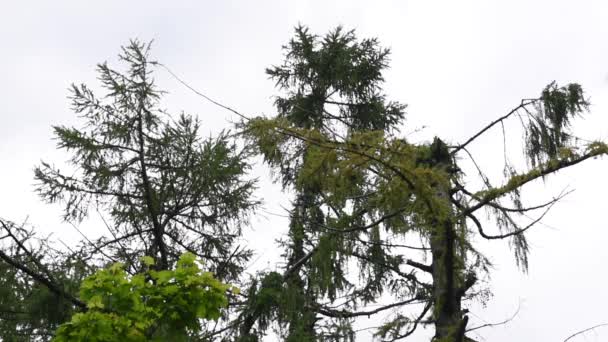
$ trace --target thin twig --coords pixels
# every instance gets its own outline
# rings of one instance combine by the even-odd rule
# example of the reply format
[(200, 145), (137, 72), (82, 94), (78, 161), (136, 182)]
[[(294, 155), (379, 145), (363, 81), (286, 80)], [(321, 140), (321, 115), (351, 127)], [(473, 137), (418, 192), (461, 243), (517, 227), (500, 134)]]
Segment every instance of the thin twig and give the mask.
[(150, 64), (161, 66), (163, 68), (173, 77), (179, 82), (186, 87), (196, 94), (202, 97), (213, 104), (229, 111), (235, 114), (245, 120), (250, 120), (250, 118), (231, 108), (221, 103), (214, 100), (208, 96), (198, 91), (191, 86), (179, 77), (169, 68), (165, 65), (161, 63), (155, 62), (150, 62)]
[(594, 326), (577, 332), (571, 335), (562, 342), (566, 342), (576, 336), (584, 333), (595, 329), (601, 327), (608, 326), (608, 323), (603, 323)]
[(469, 329), (466, 330), (466, 332), (470, 332), (476, 330), (488, 327), (492, 327), (506, 324), (513, 320), (518, 314), (520, 310), (521, 306), (521, 302), (512, 316), (500, 322), (494, 323), (489, 323), (483, 324), (479, 326), (473, 327)]

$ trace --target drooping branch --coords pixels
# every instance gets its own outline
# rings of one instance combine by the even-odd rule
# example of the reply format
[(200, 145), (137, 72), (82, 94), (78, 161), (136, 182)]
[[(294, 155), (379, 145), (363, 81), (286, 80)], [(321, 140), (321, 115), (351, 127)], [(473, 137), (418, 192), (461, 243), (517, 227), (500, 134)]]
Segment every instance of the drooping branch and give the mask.
[(477, 217), (472, 213), (467, 213), (467, 208), (462, 205), (459, 201), (452, 199), (452, 203), (463, 212), (465, 213), (465, 217), (469, 218), (474, 223), (477, 228), (479, 233), (483, 238), (491, 240), (498, 239), (502, 239), (517, 235), (522, 234), (529, 229), (542, 220), (551, 208), (557, 201), (553, 201), (548, 205), (543, 213), (539, 217), (535, 219), (523, 228), (518, 228), (514, 221), (509, 217), (509, 221), (517, 227), (512, 231), (504, 234), (494, 235), (489, 235), (485, 232), (483, 227), (481, 223)]
[(402, 271), (397, 267), (380, 262), (374, 260), (364, 255), (354, 252), (349, 253), (349, 254), (359, 259), (364, 260), (367, 262), (372, 263), (385, 268), (402, 277), (403, 278), (408, 280), (415, 284), (419, 285), (425, 289), (429, 289), (433, 286), (419, 281), (415, 274), (411, 273), (406, 273)]
[[(564, 198), (573, 192), (573, 190), (566, 191), (565, 189), (556, 196), (550, 200), (540, 204), (518, 208), (519, 207), (507, 207), (494, 201), (488, 202), (487, 205), (503, 212), (521, 213), (543, 209), (552, 205)], [(456, 186), (455, 191), (459, 191), (468, 196), (474, 200), (478, 202), (482, 200), (478, 195), (469, 191), (462, 185), (455, 181)]]

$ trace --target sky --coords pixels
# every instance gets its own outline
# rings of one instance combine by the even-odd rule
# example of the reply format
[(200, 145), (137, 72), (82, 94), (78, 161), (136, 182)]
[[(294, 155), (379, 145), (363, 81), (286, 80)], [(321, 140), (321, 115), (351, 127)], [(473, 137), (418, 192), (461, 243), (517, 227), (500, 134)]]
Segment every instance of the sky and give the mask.
[[(383, 46), (391, 47), (391, 64), (385, 75), (388, 97), (408, 104), (404, 134), (416, 141), (429, 141), (435, 134), (454, 144), (462, 141), (527, 98), (538, 96), (544, 86), (554, 80), (561, 84), (576, 82), (582, 84), (592, 102), (590, 113), (574, 125), (577, 136), (608, 141), (608, 3), (604, 1), (365, 1), (106, 1), (24, 1), (4, 2), (0, 14), (0, 91), (2, 98), (0, 117), (0, 216), (17, 222), (26, 220), (40, 231), (68, 243), (80, 240), (74, 229), (61, 221), (60, 207), (42, 203), (34, 192), (33, 168), (43, 160), (60, 164), (67, 157), (55, 149), (51, 125), (78, 125), (77, 117), (70, 109), (67, 89), (71, 83), (86, 83), (97, 88), (95, 65), (106, 60), (115, 66), (118, 49), (132, 38), (154, 41), (152, 55), (201, 92), (248, 115), (273, 114), (272, 96), (279, 94), (263, 70), (282, 61), (282, 49), (299, 23), (309, 26), (313, 33), (322, 34), (339, 25), (356, 30), (359, 37), (377, 37)], [(565, 187), (576, 190), (557, 205), (544, 221), (530, 232), (531, 254), (529, 274), (518, 271), (506, 242), (479, 243), (495, 264), (490, 282), (494, 295), (486, 304), (471, 307), (471, 326), (502, 321), (520, 309), (512, 322), (497, 327), (481, 329), (471, 336), (482, 341), (562, 341), (573, 332), (608, 321), (605, 261), (608, 257), (605, 195), (608, 191), (607, 160), (598, 158), (525, 189), (524, 195), (531, 203), (557, 195)], [(253, 173), (261, 178), (257, 196), (266, 203), (245, 232), (247, 241), (257, 249), (251, 269), (275, 268), (279, 251), (271, 241), (285, 233), (286, 220), (271, 214), (280, 213), (287, 197), (270, 180), (268, 168), (257, 164)], [(238, 118), (193, 94), (161, 69), (156, 75), (159, 86), (169, 92), (162, 104), (174, 113), (185, 112), (198, 115), (204, 124), (204, 134), (215, 134)], [(471, 147), (479, 163), (492, 175), (500, 175), (503, 141), (499, 131), (493, 131), (492, 138), (484, 138)], [(606, 341), (608, 329), (596, 330), (569, 341)], [(512, 133), (506, 143), (510, 151), (521, 147), (520, 135)], [(80, 229), (94, 236), (99, 230), (85, 221)], [(358, 341), (372, 341), (369, 331), (358, 333)], [(428, 341), (428, 334), (423, 331), (409, 340)]]

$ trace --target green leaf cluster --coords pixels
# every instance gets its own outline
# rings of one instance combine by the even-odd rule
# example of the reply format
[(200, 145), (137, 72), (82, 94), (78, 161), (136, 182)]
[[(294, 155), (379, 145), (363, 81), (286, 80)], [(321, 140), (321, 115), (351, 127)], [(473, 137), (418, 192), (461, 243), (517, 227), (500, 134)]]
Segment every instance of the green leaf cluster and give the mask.
[[(228, 303), (227, 292), (239, 293), (237, 289), (218, 281), (210, 272), (203, 272), (199, 266), (194, 255), (189, 252), (181, 256), (174, 270), (155, 271), (151, 269), (146, 272), (130, 276), (126, 273), (122, 264), (118, 263), (97, 272), (83, 281), (80, 291), (80, 297), (87, 305), (87, 311), (75, 314), (69, 322), (63, 324), (58, 328), (53, 342), (69, 341), (174, 341), (187, 340), (189, 334), (199, 331), (201, 326), (199, 320), (217, 320)], [(150, 267), (153, 263), (152, 258), (144, 257), (142, 261)]]

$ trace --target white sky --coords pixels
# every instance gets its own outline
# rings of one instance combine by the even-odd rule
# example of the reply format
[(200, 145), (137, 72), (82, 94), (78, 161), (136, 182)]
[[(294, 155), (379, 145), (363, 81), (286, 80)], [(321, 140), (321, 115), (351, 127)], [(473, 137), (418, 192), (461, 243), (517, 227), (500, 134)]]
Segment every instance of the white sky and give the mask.
[[(51, 124), (78, 124), (66, 98), (68, 85), (83, 82), (96, 87), (94, 65), (105, 60), (113, 62), (120, 46), (135, 36), (143, 40), (155, 39), (153, 55), (198, 89), (212, 97), (251, 115), (273, 113), (271, 96), (277, 94), (263, 69), (282, 60), (281, 46), (287, 42), (299, 21), (320, 35), (339, 24), (356, 29), (359, 37), (378, 37), (383, 45), (392, 48), (392, 68), (386, 72), (386, 88), (391, 98), (409, 104), (405, 133), (426, 126), (414, 139), (425, 140), (438, 135), (451, 142), (461, 142), (490, 121), (516, 106), (522, 98), (535, 97), (549, 81), (581, 83), (594, 104), (587, 119), (577, 126), (579, 137), (608, 140), (608, 1), (534, 1), (360, 1), (187, 1), (179, 2), (141, 1), (5, 1), (0, 12), (0, 92), (3, 98), (0, 113), (0, 190), (0, 217), (20, 221), (26, 217), (42, 231), (69, 242), (80, 239), (74, 230), (60, 220), (60, 207), (43, 205), (33, 192), (33, 167), (42, 159), (59, 163), (66, 157), (55, 151), (55, 142), (51, 140)], [(529, 236), (532, 248), (529, 276), (517, 271), (506, 243), (494, 242), (482, 246), (496, 264), (492, 280), (494, 296), (485, 307), (472, 307), (472, 325), (507, 319), (521, 303), (519, 315), (508, 325), (480, 330), (476, 338), (488, 341), (561, 341), (576, 330), (608, 321), (605, 261), (608, 257), (605, 195), (608, 190), (607, 160), (594, 160), (562, 173), (549, 183), (533, 186), (525, 195), (538, 200), (558, 194), (565, 185), (576, 189)], [(227, 127), (230, 114), (205, 102), (159, 70), (157, 78), (161, 87), (170, 92), (163, 104), (175, 114), (182, 110), (200, 115), (209, 133)], [(285, 220), (260, 213), (247, 233), (251, 245), (259, 251), (255, 268), (273, 267), (278, 251), (270, 241), (286, 232)], [(493, 174), (500, 171), (502, 139), (485, 139), (473, 148), (479, 161)], [(278, 204), (287, 202), (277, 187), (270, 184), (267, 169), (258, 166), (256, 173), (262, 178), (257, 195), (265, 200), (267, 211), (282, 212)], [(571, 341), (606, 341), (608, 329), (594, 331)], [(359, 334), (358, 341), (372, 341), (368, 332)], [(411, 342), (428, 340), (424, 333), (411, 338)], [(519, 148), (519, 140), (508, 140), (509, 146)]]

